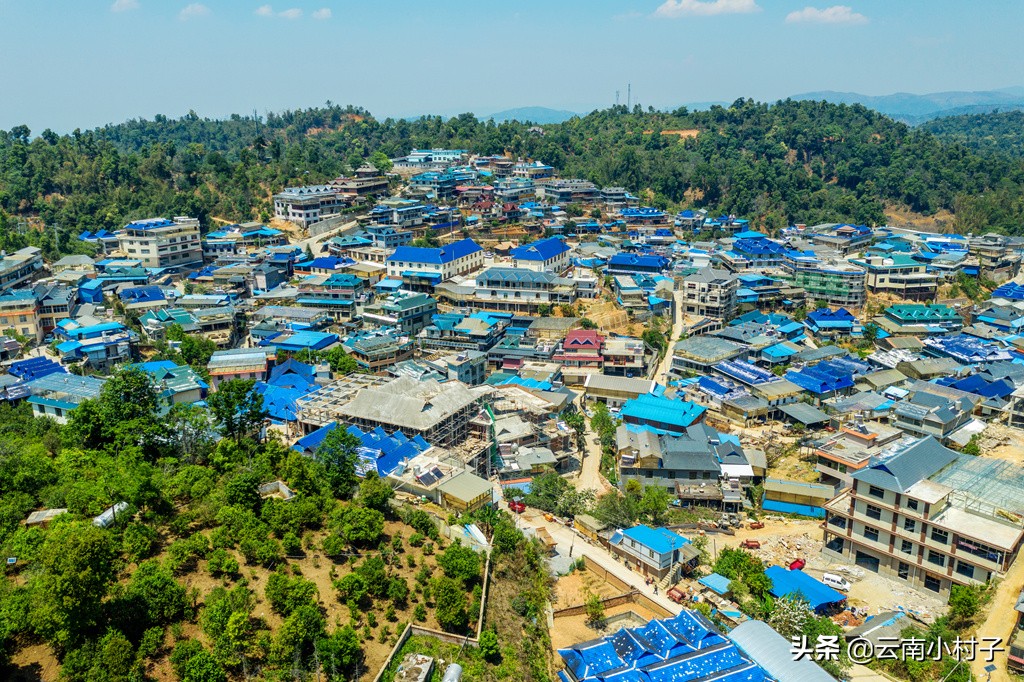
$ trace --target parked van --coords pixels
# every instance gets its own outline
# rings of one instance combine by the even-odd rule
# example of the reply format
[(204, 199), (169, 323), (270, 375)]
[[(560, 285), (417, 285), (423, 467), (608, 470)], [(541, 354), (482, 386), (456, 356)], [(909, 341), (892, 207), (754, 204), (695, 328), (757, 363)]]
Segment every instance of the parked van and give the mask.
[(821, 581), (830, 587), (845, 592), (849, 591), (851, 585), (849, 581), (838, 575), (828, 573), (824, 573), (822, 577)]

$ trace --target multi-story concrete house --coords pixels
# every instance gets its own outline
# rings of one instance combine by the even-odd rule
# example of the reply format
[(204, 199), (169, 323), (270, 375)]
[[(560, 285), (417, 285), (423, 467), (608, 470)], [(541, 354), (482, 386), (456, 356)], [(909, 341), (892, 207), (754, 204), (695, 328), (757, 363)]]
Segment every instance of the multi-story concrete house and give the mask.
[(545, 271), (561, 273), (568, 267), (570, 248), (563, 240), (556, 237), (552, 237), (527, 244), (511, 249), (510, 254), (512, 258), (513, 267), (522, 268), (538, 271)]
[(435, 285), (456, 276), (470, 273), (484, 266), (484, 250), (471, 239), (464, 239), (438, 248), (431, 248), (404, 246), (398, 247), (386, 261), (388, 278), (403, 280), (408, 288), (419, 290), (429, 290)]
[(850, 261), (866, 270), (865, 283), (867, 291), (877, 294), (889, 294), (906, 300), (919, 301), (931, 300), (935, 297), (939, 279), (938, 275), (927, 271), (926, 265), (905, 254), (894, 254), (890, 256), (873, 256)]
[(32, 280), (43, 268), (43, 260), (40, 249), (36, 247), (26, 247), (9, 254), (5, 251), (0, 251), (0, 291), (12, 288)]
[(911, 588), (927, 590), (948, 597), (952, 585), (979, 585), (1005, 574), (1018, 554), (1024, 530), (1018, 519), (1024, 498), (1024, 482), (1018, 474), (994, 461), (954, 453), (929, 436), (917, 441), (894, 454), (852, 474), (853, 485), (827, 503), (823, 553), (907, 583)]
[(342, 198), (338, 188), (332, 185), (317, 185), (287, 188), (273, 197), (275, 217), (292, 222), (304, 228), (319, 222), (329, 216), (337, 213), (347, 205), (347, 201)]
[(176, 217), (172, 220), (157, 218), (135, 221), (126, 225), (124, 229), (118, 233), (119, 247), (131, 259), (138, 259), (145, 268), (171, 268), (202, 263), (203, 259), (199, 222), (196, 218)]
[(726, 321), (732, 318), (736, 309), (736, 296), (738, 288), (738, 279), (728, 271), (704, 268), (686, 277), (683, 284), (683, 301), (684, 311), (690, 315), (715, 318)]
[(577, 299), (576, 283), (571, 279), (559, 277), (551, 273), (514, 268), (490, 268), (477, 277), (475, 298), (478, 305), (487, 309), (516, 312), (536, 312), (541, 305), (572, 305)]

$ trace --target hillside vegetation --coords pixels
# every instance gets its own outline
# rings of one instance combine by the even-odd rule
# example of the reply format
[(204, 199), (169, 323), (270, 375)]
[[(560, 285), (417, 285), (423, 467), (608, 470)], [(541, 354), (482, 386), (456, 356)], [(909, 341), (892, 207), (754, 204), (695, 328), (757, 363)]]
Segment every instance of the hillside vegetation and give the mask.
[[(282, 186), (326, 181), (365, 162), (377, 150), (393, 158), (422, 147), (457, 147), (484, 154), (504, 154), (544, 160), (563, 174), (644, 192), (647, 202), (666, 207), (696, 207), (750, 217), (755, 225), (771, 229), (793, 222), (847, 221), (882, 224), (885, 206), (899, 205), (924, 216), (946, 209), (957, 214), (957, 229), (1017, 231), (1024, 225), (1024, 160), (999, 151), (979, 155), (959, 140), (946, 143), (925, 130), (912, 129), (861, 106), (789, 100), (771, 105), (740, 99), (728, 107), (666, 113), (619, 106), (543, 127), (543, 135), (518, 122), (481, 122), (469, 113), (449, 119), (377, 120), (361, 108), (332, 106), (267, 116), (264, 121), (238, 115), (222, 121), (203, 119), (192, 113), (180, 119), (137, 120), (62, 137), (46, 130), (35, 139), (25, 125), (0, 134), (0, 246), (8, 249), (35, 242), (51, 256), (82, 248), (73, 237), (83, 229), (118, 228), (128, 220), (156, 215), (193, 215), (208, 225), (211, 216), (234, 221), (269, 218), (270, 195)], [(18, 221), (40, 218), (50, 230), (15, 230)], [(661, 134), (665, 130), (700, 130), (695, 137)]]
[(922, 129), (933, 134), (945, 142), (958, 143), (979, 152), (1001, 154), (1018, 157), (1024, 157), (1024, 111), (1009, 111), (989, 114), (955, 116), (940, 118), (922, 125)]

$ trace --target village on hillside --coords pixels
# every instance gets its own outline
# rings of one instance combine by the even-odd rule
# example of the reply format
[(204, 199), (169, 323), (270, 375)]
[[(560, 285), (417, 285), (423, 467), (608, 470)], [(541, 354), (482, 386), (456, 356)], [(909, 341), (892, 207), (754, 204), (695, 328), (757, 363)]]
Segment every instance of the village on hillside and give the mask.
[[(126, 367), (149, 375), (164, 411), (185, 404), (212, 411), (219, 389), (240, 385), (260, 397), (259, 435), (315, 460), (336, 429), (358, 439), (358, 476), (375, 475), (393, 490), (394, 502), (431, 520), (416, 536), (438, 533), (480, 553), (481, 579), (466, 621), (454, 629), (430, 615), (368, 642), (362, 680), (450, 679), (443, 662), (465, 647), (485, 650), (491, 630), (482, 627), (490, 598), (517, 609), (516, 595), (487, 571), (498, 535), (485, 509), (503, 510), (543, 551), (543, 572), (554, 584), (545, 610), (524, 616), (547, 626), (549, 655), (563, 682), (610, 680), (810, 680), (915, 678), (906, 669), (878, 664), (880, 648), (908, 630), (967, 634), (1000, 642), (992, 657), (962, 662), (977, 674), (1024, 673), (1024, 562), (1018, 561), (1024, 528), (1024, 238), (987, 234), (939, 234), (904, 226), (792, 225), (767, 235), (741, 216), (660, 210), (640, 188), (599, 187), (537, 160), (474, 155), (460, 149), (423, 149), (321, 185), (278, 188), (268, 223), (204, 224), (189, 216), (155, 216), (77, 237), (96, 251), (46, 262), (34, 246), (0, 255), (0, 399), (62, 424)], [(792, 656), (794, 637), (814, 650), (818, 634), (870, 644), (874, 656)], [(260, 480), (259, 497), (292, 500), (300, 480)], [(116, 501), (92, 522), (104, 529), (137, 512)], [(35, 509), (21, 524), (45, 528), (67, 509)]]

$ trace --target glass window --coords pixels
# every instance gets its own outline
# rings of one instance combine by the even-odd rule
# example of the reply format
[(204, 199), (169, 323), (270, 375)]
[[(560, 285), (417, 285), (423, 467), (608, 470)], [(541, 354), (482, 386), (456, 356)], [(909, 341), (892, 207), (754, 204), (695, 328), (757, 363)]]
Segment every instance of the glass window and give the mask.
[(898, 567), (898, 577), (906, 581), (909, 577), (909, 565), (903, 562), (899, 562)]
[(880, 520), (881, 514), (881, 508), (870, 504), (866, 505), (866, 516), (876, 520)]
[(929, 575), (926, 575), (924, 582), (924, 587), (927, 589), (935, 592), (939, 591), (941, 587), (941, 583), (939, 579)]
[(916, 532), (916, 521), (912, 519), (905, 519), (904, 524), (904, 529), (909, 532)]
[(865, 527), (863, 534), (865, 538), (874, 541), (878, 541), (879, 534), (877, 529)]
[(907, 507), (912, 510), (918, 510), (919, 506), (919, 504), (917, 500), (912, 499), (908, 499), (907, 502)]
[(938, 529), (933, 527), (931, 531), (931, 538), (937, 542), (944, 544), (948, 544), (948, 532), (943, 530)]
[(903, 540), (901, 544), (901, 551), (905, 553), (912, 553), (913, 545), (911, 541), (907, 540)]
[(880, 499), (884, 498), (884, 490), (881, 488), (873, 485), (869, 487), (868, 494), (875, 497)]
[(973, 578), (974, 576), (975, 567), (974, 566), (963, 561), (959, 560), (957, 563), (956, 571), (959, 574), (969, 578)]
[(945, 566), (945, 556), (933, 550), (930, 550), (928, 554), (928, 560), (929, 562), (939, 566)]

